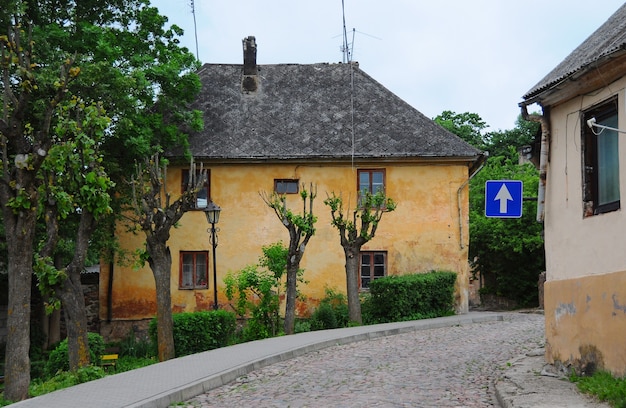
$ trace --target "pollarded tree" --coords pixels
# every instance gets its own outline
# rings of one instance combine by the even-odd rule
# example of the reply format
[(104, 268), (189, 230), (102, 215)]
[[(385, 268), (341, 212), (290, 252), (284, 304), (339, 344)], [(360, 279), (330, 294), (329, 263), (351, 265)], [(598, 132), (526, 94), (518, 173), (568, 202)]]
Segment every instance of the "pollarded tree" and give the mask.
[(167, 244), (171, 230), (180, 220), (185, 212), (195, 208), (198, 194), (205, 182), (207, 176), (205, 170), (196, 171), (195, 163), (191, 163), (189, 180), (186, 189), (176, 200), (172, 200), (165, 183), (167, 166), (165, 161), (159, 158), (158, 154), (144, 161), (144, 165), (137, 166), (137, 173), (132, 182), (132, 204), (125, 216), (130, 223), (130, 228), (138, 228), (146, 234), (146, 249), (141, 259), (147, 260), (155, 278), (157, 309), (157, 322), (158, 356), (161, 362), (175, 357), (170, 281), (172, 260), (170, 250)]
[(305, 249), (310, 239), (315, 233), (314, 223), (318, 220), (313, 214), (313, 203), (317, 194), (312, 184), (308, 191), (303, 184), (300, 193), (303, 206), (302, 214), (294, 214), (287, 206), (285, 196), (275, 193), (270, 194), (262, 193), (260, 194), (265, 203), (274, 211), (278, 218), (288, 231), (290, 236), (288, 248), (286, 286), (286, 307), (284, 325), (285, 334), (293, 334), (295, 323), (295, 310), (296, 306), (298, 273), (300, 269), (300, 262), (304, 254)]
[(352, 322), (362, 323), (361, 308), (359, 297), (359, 254), (362, 246), (374, 237), (384, 213), (395, 211), (396, 204), (392, 199), (385, 196), (384, 192), (379, 191), (374, 194), (366, 192), (362, 195), (357, 207), (352, 211), (351, 215), (344, 210), (343, 198), (333, 193), (323, 202), (331, 209), (332, 223), (339, 231), (341, 244), (344, 250), (349, 317)]

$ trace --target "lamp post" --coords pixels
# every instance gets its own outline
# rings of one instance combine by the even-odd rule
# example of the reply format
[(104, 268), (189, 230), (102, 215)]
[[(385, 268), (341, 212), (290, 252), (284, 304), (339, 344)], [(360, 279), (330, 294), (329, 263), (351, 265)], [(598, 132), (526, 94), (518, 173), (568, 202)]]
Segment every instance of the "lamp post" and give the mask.
[(213, 309), (218, 310), (217, 283), (216, 260), (216, 248), (218, 244), (217, 237), (216, 233), (220, 230), (215, 228), (215, 224), (218, 224), (221, 208), (211, 201), (204, 210), (207, 221), (211, 226), (211, 228), (207, 230), (210, 234), (210, 242), (212, 246), (213, 251), (212, 255), (213, 259), (213, 284), (214, 300)]

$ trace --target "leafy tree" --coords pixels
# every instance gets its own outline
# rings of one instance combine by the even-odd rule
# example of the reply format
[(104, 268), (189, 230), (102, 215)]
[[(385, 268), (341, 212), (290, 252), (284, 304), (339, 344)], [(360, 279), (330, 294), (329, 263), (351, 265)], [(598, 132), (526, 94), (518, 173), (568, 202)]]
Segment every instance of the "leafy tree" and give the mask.
[(303, 184), (300, 193), (303, 206), (302, 214), (294, 214), (287, 206), (285, 196), (274, 193), (271, 194), (261, 193), (261, 197), (268, 206), (273, 209), (278, 218), (288, 231), (290, 237), (289, 241), (287, 262), (286, 267), (287, 271), (286, 284), (286, 306), (284, 326), (284, 330), (286, 334), (294, 334), (295, 312), (297, 293), (297, 282), (300, 269), (299, 265), (304, 253), (307, 244), (315, 232), (314, 224), (317, 220), (313, 213), (313, 203), (317, 194), (312, 185), (308, 191)]
[(258, 265), (249, 265), (235, 273), (230, 273), (225, 277), (226, 289), (226, 294), (229, 300), (237, 298), (235, 309), (238, 315), (243, 317), (249, 314), (250, 318), (244, 331), (244, 340), (254, 340), (278, 335), (280, 291), (282, 279), (286, 271), (288, 254), (288, 250), (282, 243), (282, 241), (262, 248), (264, 254), (259, 260)]
[(166, 188), (165, 177), (168, 164), (157, 155), (153, 155), (150, 159), (146, 159), (143, 166), (137, 166), (137, 172), (132, 184), (133, 190), (131, 212), (124, 215), (130, 223), (131, 227), (136, 226), (146, 234), (146, 249), (142, 256), (142, 260), (147, 261), (153, 273), (156, 285), (158, 356), (161, 362), (175, 357), (170, 281), (172, 260), (170, 250), (167, 245), (170, 235), (171, 228), (175, 226), (186, 212), (195, 208), (198, 193), (206, 181), (206, 172), (201, 169), (197, 173), (194, 163), (191, 163), (187, 188), (176, 200), (172, 200), (170, 194)]
[[(30, 286), (32, 278), (33, 245), (40, 187), (44, 181), (40, 171), (51, 147), (59, 141), (53, 130), (64, 117), (57, 115), (59, 106), (73, 95), (86, 102), (87, 107), (97, 101), (112, 119), (101, 145), (106, 151), (105, 163), (108, 174), (118, 180), (123, 178), (136, 158), (148, 156), (160, 147), (166, 149), (173, 145), (186, 146), (186, 139), (179, 129), (182, 123), (196, 129), (201, 123), (199, 114), (186, 108), (199, 89), (199, 81), (194, 72), (198, 62), (187, 49), (179, 47), (175, 36), (183, 33), (178, 27), (164, 28), (166, 19), (145, 0), (85, 0), (80, 2), (49, 0), (8, 0), (0, 12), (0, 58), (2, 103), (0, 113), (0, 143), (2, 158), (0, 201), (7, 240), (9, 287), (9, 329), (5, 374), (5, 397), (15, 401), (26, 398), (29, 379), (28, 339), (30, 315)], [(80, 234), (81, 239), (88, 239), (88, 234)]]
[(485, 150), (486, 143), (487, 141), (483, 135), (483, 132), (488, 126), (478, 114), (465, 112), (458, 114), (451, 111), (445, 111), (434, 118), (434, 121), (446, 129), (460, 137), (473, 146), (481, 150)]
[(351, 216), (345, 212), (342, 197), (333, 193), (323, 202), (331, 208), (332, 223), (339, 231), (341, 244), (344, 250), (346, 263), (345, 268), (346, 273), (349, 317), (352, 322), (362, 323), (361, 308), (359, 297), (359, 254), (362, 246), (375, 237), (376, 231), (384, 213), (395, 211), (396, 204), (392, 199), (385, 196), (384, 192), (379, 191), (374, 194), (367, 192), (363, 195), (357, 208), (353, 210)]
[[(530, 164), (518, 165), (510, 159), (501, 156), (489, 158), (485, 166), (472, 180), (470, 188), (470, 240), (469, 255), (473, 269), (480, 272), (484, 280), (483, 291), (496, 294), (515, 301), (521, 306), (537, 305), (537, 284), (539, 273), (545, 269), (545, 258), (542, 232), (543, 226), (535, 221), (537, 201), (528, 200), (523, 202), (522, 217), (512, 219), (486, 218), (484, 214), (485, 202), (485, 181), (490, 180), (522, 180), (524, 187), (524, 197), (535, 197), (539, 181), (537, 168)], [(510, 154), (514, 154), (515, 149), (511, 148)]]
[(444, 118), (447, 129), (461, 137), (477, 148), (488, 151), (490, 156), (482, 169), (470, 182), (470, 236), (469, 259), (475, 273), (480, 273), (484, 280), (482, 290), (509, 298), (524, 306), (537, 303), (537, 282), (539, 273), (545, 269), (545, 259), (541, 224), (535, 222), (536, 202), (531, 199), (523, 202), (522, 218), (514, 219), (486, 218), (484, 214), (485, 206), (485, 181), (490, 180), (523, 180), (525, 198), (531, 198), (536, 196), (539, 177), (538, 171), (530, 164), (518, 165), (518, 149), (523, 146), (533, 144), (539, 125), (522, 119), (521, 114), (517, 119), (515, 129), (487, 133), (479, 139), (476, 135), (487, 127), (478, 115), (469, 113), (457, 114), (446, 111), (439, 117)]
[[(2, 108), (0, 122), (0, 146), (2, 153), (2, 181), (0, 185), (0, 197), (7, 241), (9, 289), (7, 326), (8, 330), (5, 372), (5, 398), (15, 401), (27, 398), (30, 379), (29, 343), (32, 266), (34, 251), (33, 246), (37, 221), (38, 191), (41, 180), (38, 176), (44, 161), (55, 140), (51, 132), (53, 118), (57, 107), (65, 97), (68, 85), (79, 73), (72, 67), (73, 61), (68, 59), (60, 63), (60, 74), (54, 77), (39, 73), (33, 55), (33, 42), (32, 31), (27, 33), (16, 23), (4, 34), (0, 35), (0, 62), (2, 70)], [(57, 78), (50, 84), (50, 78)]]

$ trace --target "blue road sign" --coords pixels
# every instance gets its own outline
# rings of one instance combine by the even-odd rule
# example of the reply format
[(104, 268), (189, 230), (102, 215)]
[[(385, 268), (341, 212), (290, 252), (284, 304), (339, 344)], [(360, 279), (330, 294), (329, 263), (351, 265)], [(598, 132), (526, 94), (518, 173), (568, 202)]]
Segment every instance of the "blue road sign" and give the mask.
[(496, 218), (520, 218), (522, 215), (523, 185), (522, 181), (516, 180), (488, 180), (485, 186), (485, 216)]

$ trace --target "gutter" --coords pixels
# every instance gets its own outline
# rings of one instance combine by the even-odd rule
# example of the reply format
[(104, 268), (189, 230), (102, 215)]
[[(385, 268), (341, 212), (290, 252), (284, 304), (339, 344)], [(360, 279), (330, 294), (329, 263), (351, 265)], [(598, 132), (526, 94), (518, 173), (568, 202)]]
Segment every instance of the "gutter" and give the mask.
[(470, 167), (470, 171), (471, 173), (467, 180), (458, 188), (457, 193), (458, 214), (459, 228), (460, 249), (464, 249), (465, 247), (463, 243), (463, 229), (462, 210), (461, 195), (464, 188), (468, 185), (471, 180), (484, 166), (488, 157), (488, 153), (485, 152), (480, 154), (477, 159), (473, 166)]
[(545, 115), (533, 114), (528, 114), (527, 105), (526, 103), (520, 103), (521, 113), (524, 120), (536, 122), (540, 123), (541, 129), (540, 161), (539, 168), (540, 175), (538, 190), (536, 222), (543, 223), (545, 218), (545, 194), (547, 182), (547, 168), (549, 157), (549, 141), (550, 133), (549, 122)]

